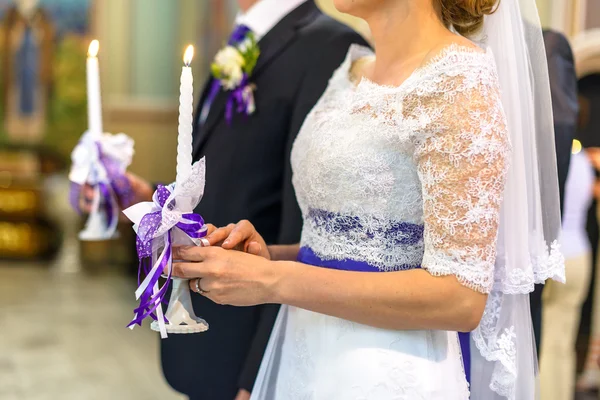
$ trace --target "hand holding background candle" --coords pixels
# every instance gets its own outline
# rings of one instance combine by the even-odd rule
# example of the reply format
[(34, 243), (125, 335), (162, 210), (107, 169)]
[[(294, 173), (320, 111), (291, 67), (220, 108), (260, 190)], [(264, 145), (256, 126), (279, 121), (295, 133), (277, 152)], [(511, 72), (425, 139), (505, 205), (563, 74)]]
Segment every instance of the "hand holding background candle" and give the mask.
[(132, 161), (133, 151), (133, 140), (124, 134), (111, 135), (103, 133), (100, 81), (98, 55), (99, 43), (96, 39), (90, 43), (86, 65), (87, 69), (88, 130), (84, 133), (71, 155), (72, 163), (69, 179), (72, 183), (70, 198), (73, 207), (79, 211), (79, 199), (83, 185), (89, 185), (93, 187), (93, 197), (90, 211), (84, 230), (79, 233), (80, 240), (105, 240), (115, 237), (117, 227), (119, 211), (119, 203), (128, 205), (131, 201), (131, 192), (129, 182), (125, 175), (125, 171)]

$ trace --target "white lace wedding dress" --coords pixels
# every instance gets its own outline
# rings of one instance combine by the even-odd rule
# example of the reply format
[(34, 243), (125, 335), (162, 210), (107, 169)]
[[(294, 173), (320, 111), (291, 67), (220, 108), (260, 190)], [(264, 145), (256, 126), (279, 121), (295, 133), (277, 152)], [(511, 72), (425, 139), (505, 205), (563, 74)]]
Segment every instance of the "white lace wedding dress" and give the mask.
[[(356, 60), (371, 53), (368, 49), (353, 46), (343, 64), (334, 74), (325, 93), (309, 115), (294, 145), (292, 157), (296, 193), (303, 212), (304, 224), (299, 261), (324, 267), (373, 273), (421, 268), (436, 276), (454, 274), (463, 285), (488, 294), (492, 288), (499, 212), (510, 149), (493, 56), (488, 52), (452, 45), (414, 73), (399, 87), (380, 86), (366, 79), (354, 83), (350, 69)], [(276, 322), (251, 399), (276, 400), (466, 400), (469, 395), (456, 331), (396, 331), (380, 329), (284, 305)]]

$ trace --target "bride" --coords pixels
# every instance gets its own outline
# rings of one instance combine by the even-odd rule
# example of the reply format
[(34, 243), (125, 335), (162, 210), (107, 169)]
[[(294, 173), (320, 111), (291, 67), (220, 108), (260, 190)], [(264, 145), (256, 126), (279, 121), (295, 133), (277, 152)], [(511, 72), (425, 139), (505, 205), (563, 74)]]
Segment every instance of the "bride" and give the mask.
[[(214, 247), (175, 249), (174, 275), (190, 278), (191, 289), (219, 303), (241, 306), (265, 303), (282, 303), (252, 394), (253, 399), (377, 400), (394, 399), (534, 399), (536, 366), (528, 299), (533, 284), (550, 278), (564, 280), (564, 269), (556, 241), (559, 231), (558, 194), (548, 76), (534, 1), (497, 0), (334, 0), (338, 10), (366, 19), (377, 47), (374, 55), (366, 48), (352, 47), (298, 135), (292, 152), (293, 181), (305, 223), (300, 245), (268, 246), (248, 221), (212, 231), (208, 239)], [(462, 336), (462, 350), (457, 332), (471, 332)], [(225, 250), (242, 247), (246, 252)]]

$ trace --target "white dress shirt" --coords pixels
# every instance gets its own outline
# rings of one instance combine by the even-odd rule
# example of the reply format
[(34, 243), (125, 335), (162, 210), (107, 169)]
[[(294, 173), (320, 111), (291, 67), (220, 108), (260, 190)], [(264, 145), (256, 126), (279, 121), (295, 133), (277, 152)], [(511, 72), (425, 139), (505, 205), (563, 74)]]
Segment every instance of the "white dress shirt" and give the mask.
[(235, 21), (236, 25), (244, 25), (251, 29), (259, 40), (264, 36), (278, 23), (287, 15), (307, 0), (260, 0), (244, 13), (239, 13)]
[(580, 256), (591, 251), (589, 242), (586, 231), (586, 223), (588, 210), (593, 197), (593, 187), (595, 179), (592, 165), (585, 153), (582, 151), (571, 156), (568, 176), (565, 189), (565, 202), (563, 212), (563, 226), (561, 240), (561, 246), (563, 254), (567, 259)]

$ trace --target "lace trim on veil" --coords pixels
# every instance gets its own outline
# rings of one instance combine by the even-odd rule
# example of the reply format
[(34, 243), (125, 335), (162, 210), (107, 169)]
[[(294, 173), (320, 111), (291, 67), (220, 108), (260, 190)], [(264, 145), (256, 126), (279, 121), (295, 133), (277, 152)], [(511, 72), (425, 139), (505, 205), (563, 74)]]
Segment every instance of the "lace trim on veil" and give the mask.
[(506, 277), (508, 281), (497, 282), (493, 291), (489, 294), (484, 313), (479, 326), (470, 334), (480, 353), (487, 361), (495, 363), (495, 368), (491, 378), (490, 389), (500, 395), (512, 400), (516, 399), (517, 381), (517, 341), (519, 339), (515, 324), (498, 332), (497, 327), (503, 308), (503, 302), (506, 295), (518, 296), (527, 295), (534, 290), (534, 283), (543, 284), (546, 280), (551, 279), (565, 283), (564, 259), (558, 241), (553, 241), (544, 253), (534, 258), (528, 269), (513, 269), (511, 274)]

